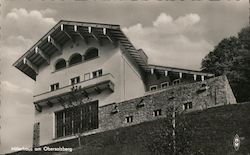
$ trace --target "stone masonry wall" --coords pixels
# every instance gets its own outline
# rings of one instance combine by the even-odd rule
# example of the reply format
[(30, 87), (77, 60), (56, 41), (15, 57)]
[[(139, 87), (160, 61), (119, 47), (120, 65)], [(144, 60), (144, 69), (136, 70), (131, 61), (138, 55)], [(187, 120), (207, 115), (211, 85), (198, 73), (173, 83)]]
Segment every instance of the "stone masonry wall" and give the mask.
[(226, 93), (228, 104), (232, 104), (237, 103), (236, 99), (230, 86), (229, 83), (228, 79), (226, 77), (227, 76), (224, 77), (225, 79), (224, 83), (225, 81)]
[[(201, 110), (216, 106), (237, 103), (232, 92), (226, 76), (217, 77), (194, 83), (170, 87), (166, 89), (157, 92), (153, 92), (142, 97), (137, 98), (119, 103), (115, 103), (100, 107), (99, 108), (99, 128), (95, 132), (99, 132), (132, 125), (147, 121), (149, 121), (163, 117), (170, 117), (173, 110), (173, 105), (180, 112), (187, 112), (197, 110)], [(192, 103), (192, 108), (190, 109), (184, 110), (184, 103)], [(129, 116), (133, 116), (133, 122), (127, 123), (125, 119)], [(161, 109), (161, 116), (154, 116), (154, 111)]]

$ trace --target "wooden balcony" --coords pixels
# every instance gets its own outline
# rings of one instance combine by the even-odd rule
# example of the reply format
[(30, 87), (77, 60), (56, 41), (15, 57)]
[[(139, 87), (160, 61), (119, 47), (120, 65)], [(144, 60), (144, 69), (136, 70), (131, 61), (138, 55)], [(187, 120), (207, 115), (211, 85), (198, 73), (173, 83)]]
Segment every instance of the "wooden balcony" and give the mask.
[[(59, 98), (70, 95), (72, 92), (77, 93), (81, 93), (87, 95), (93, 93), (101, 93), (102, 91), (107, 89), (111, 91), (112, 93), (114, 90), (114, 78), (112, 74), (105, 74), (98, 77), (83, 81), (80, 81), (79, 83), (72, 85), (68, 85), (53, 91), (50, 91), (37, 95), (34, 96), (34, 101), (35, 105), (37, 103), (50, 102)], [(73, 87), (78, 90), (72, 90)]]

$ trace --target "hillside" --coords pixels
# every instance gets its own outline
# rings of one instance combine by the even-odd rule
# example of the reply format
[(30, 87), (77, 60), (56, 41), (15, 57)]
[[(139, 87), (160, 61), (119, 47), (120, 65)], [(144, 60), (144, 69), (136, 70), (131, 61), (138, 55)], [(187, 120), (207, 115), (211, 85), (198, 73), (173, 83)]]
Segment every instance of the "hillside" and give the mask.
[[(250, 154), (250, 103), (245, 103), (243, 104), (227, 105), (189, 113), (177, 116), (176, 121), (176, 150), (177, 154), (182, 154), (186, 155), (189, 154), (200, 155), (204, 154), (209, 155), (245, 155)], [(78, 141), (75, 139), (49, 145), (51, 147), (57, 147), (61, 146), (76, 148), (70, 153), (66, 152), (62, 153), (46, 153), (47, 154), (56, 154), (79, 155), (85, 154), (98, 155), (114, 155), (149, 154), (173, 154), (173, 145), (171, 121), (171, 115), (170, 117), (159, 119), (154, 121), (146, 122), (136, 125), (117, 129), (83, 137), (81, 137), (81, 141), (82, 147), (78, 147)], [(235, 152), (233, 145), (232, 145), (235, 134), (238, 134), (241, 138), (241, 145), (239, 150)], [(11, 154), (34, 154), (34, 152), (17, 152)], [(36, 152), (36, 154), (46, 154), (43, 152)]]

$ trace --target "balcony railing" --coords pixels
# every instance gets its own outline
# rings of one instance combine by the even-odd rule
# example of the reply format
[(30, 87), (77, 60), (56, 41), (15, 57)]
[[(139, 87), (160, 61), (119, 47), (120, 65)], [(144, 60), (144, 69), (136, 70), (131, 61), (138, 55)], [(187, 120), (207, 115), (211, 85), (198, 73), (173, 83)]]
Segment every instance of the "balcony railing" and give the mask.
[(82, 90), (84, 90), (85, 93), (91, 93), (94, 91), (102, 90), (107, 89), (111, 89), (109, 90), (114, 91), (114, 79), (113, 75), (109, 73), (110, 74), (104, 74), (95, 78), (94, 78), (87, 80), (82, 81), (73, 85), (69, 85), (65, 86), (53, 91), (50, 91), (37, 95), (34, 96), (34, 103), (41, 102), (44, 100), (47, 100), (58, 97), (59, 96), (67, 95), (68, 93), (72, 92), (72, 86), (76, 87)]

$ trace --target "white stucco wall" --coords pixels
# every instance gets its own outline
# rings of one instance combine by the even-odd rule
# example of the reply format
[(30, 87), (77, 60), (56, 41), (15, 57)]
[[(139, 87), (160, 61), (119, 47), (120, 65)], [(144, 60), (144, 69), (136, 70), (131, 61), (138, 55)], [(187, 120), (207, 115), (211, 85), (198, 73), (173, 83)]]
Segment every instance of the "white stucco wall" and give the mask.
[(139, 97), (139, 96), (143, 96), (145, 92), (145, 87), (141, 76), (139, 72), (139, 68), (133, 65), (133, 64), (130, 59), (129, 59), (124, 55), (122, 55), (122, 60), (121, 71), (124, 72), (120, 74), (124, 76), (121, 79), (121, 83), (124, 95), (123, 96), (123, 100), (127, 100)]
[[(91, 42), (91, 43), (87, 45), (83, 42), (80, 39), (75, 42), (79, 42), (79, 46), (75, 46), (71, 49), (70, 47), (73, 43), (69, 41), (65, 44), (63, 48), (62, 55), (60, 55), (56, 54), (52, 56), (50, 61), (50, 65), (45, 65), (39, 69), (39, 74), (36, 81), (34, 95), (43, 94), (41, 93), (48, 92), (49, 90), (50, 85), (59, 82), (61, 88), (70, 84), (70, 79), (77, 76), (80, 76), (82, 82), (85, 73), (91, 73), (96, 70), (101, 69), (103, 70), (103, 74), (110, 73), (116, 77), (118, 76), (116, 75), (119, 71), (119, 68), (115, 68), (111, 66), (115, 65), (113, 66), (119, 65), (120, 60), (119, 59), (119, 54), (118, 52), (119, 48), (114, 46), (110, 44), (104, 45), (106, 46), (101, 46), (96, 42)], [(64, 60), (69, 60), (70, 56), (75, 53), (79, 53), (83, 55), (90, 47), (95, 47), (99, 49), (99, 57), (95, 59), (84, 62), (58, 71), (55, 71), (54, 66), (57, 60), (61, 58), (66, 59)]]
[[(106, 43), (101, 46), (94, 40), (86, 45), (80, 38), (75, 41), (79, 42), (79, 46), (70, 47), (73, 43), (70, 41), (65, 44), (63, 48), (62, 55), (56, 54), (52, 56), (50, 61), (50, 65), (45, 65), (39, 69), (39, 74), (37, 78), (34, 90), (34, 95), (42, 94), (49, 91), (50, 85), (59, 82), (61, 88), (70, 84), (70, 79), (77, 76), (80, 76), (82, 82), (85, 73), (91, 73), (96, 70), (101, 69), (103, 70), (103, 74), (111, 73), (114, 77), (114, 91), (112, 94), (109, 90), (104, 91), (100, 94), (90, 94), (90, 98), (93, 100), (99, 100), (99, 106), (101, 106), (115, 102), (119, 102), (141, 96), (145, 93), (144, 85), (139, 73), (138, 67), (134, 66), (132, 62), (128, 57), (124, 55), (119, 46), (115, 46), (109, 43)], [(64, 108), (59, 105), (55, 105), (52, 107), (43, 107), (42, 113), (36, 112), (35, 122), (40, 122), (40, 145), (43, 145), (54, 142), (58, 140), (53, 139), (54, 137), (54, 129), (55, 125), (53, 122), (54, 120), (53, 113), (60, 110)], [(57, 60), (61, 58), (68, 60), (73, 53), (79, 53), (83, 55), (89, 47), (95, 47), (99, 49), (99, 57), (95, 59), (85, 62), (57, 71), (54, 70), (54, 66)], [(69, 137), (60, 139), (60, 140), (64, 140)]]

